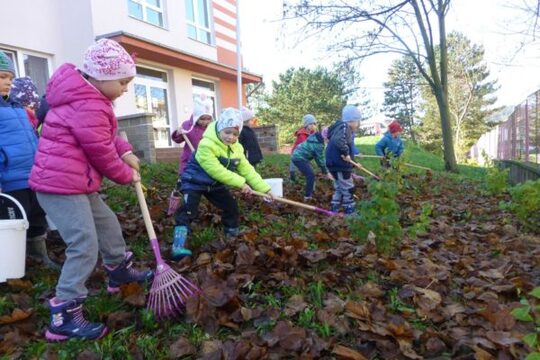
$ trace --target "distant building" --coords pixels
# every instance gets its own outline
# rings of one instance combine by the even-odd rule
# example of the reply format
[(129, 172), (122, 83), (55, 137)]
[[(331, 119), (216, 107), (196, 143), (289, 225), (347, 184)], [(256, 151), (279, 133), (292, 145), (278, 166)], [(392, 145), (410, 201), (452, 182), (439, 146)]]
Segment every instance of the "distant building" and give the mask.
[[(48, 79), (54, 70), (66, 61), (81, 66), (84, 51), (95, 39), (104, 37), (114, 39), (136, 56), (137, 74), (127, 93), (115, 102), (116, 115), (137, 119), (137, 114), (148, 114), (145, 125), (151, 126), (149, 141), (153, 148), (172, 148), (178, 145), (171, 142), (170, 135), (191, 113), (194, 99), (198, 97), (210, 98), (214, 105), (214, 113), (218, 114), (223, 107), (238, 106), (236, 82), (236, 0), (74, 0), (21, 0), (10, 3), (2, 20), (2, 30), (0, 34), (0, 49), (13, 59), (19, 76), (31, 76), (42, 95)], [(243, 70), (242, 75), (243, 84), (262, 82), (262, 77)], [(131, 133), (133, 138), (147, 134)], [(243, 94), (245, 104), (245, 87)]]
[(366, 135), (381, 135), (387, 131), (387, 127), (392, 120), (386, 118), (384, 114), (378, 114), (373, 117), (364, 121), (361, 121), (360, 126), (360, 132)]

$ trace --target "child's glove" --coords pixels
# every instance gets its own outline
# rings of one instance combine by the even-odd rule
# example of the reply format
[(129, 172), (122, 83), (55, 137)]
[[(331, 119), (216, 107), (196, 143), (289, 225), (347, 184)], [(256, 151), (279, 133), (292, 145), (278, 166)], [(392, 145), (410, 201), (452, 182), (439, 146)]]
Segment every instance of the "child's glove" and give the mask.
[(271, 192), (270, 190), (264, 195), (267, 195), (263, 198), (266, 202), (270, 203), (274, 201), (274, 196)]
[(244, 194), (251, 194), (253, 190), (251, 188), (248, 184), (244, 184), (241, 189), (241, 192)]
[(133, 177), (132, 181), (133, 183), (138, 182), (142, 181), (141, 180), (140, 174), (139, 173), (136, 169), (132, 169), (133, 173)]

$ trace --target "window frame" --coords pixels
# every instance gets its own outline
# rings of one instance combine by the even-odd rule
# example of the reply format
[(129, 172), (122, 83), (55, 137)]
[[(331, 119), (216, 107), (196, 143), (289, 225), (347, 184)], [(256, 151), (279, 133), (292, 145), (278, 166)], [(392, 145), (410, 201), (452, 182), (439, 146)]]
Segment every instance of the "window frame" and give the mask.
[[(5, 47), (0, 47), (0, 51), (3, 51), (14, 55), (14, 64), (16, 72), (15, 78), (29, 76), (26, 73), (25, 65), (24, 63), (25, 55), (41, 58), (46, 60), (47, 64), (47, 74), (46, 78), (49, 80), (53, 73), (52, 60), (51, 56), (37, 52), (25, 50), (20, 50), (15, 48)], [(45, 94), (46, 88), (39, 92), (40, 96)]]
[[(153, 87), (163, 89), (166, 91), (166, 95), (168, 124), (164, 125), (155, 125), (155, 119), (153, 119), (152, 126), (155, 129), (167, 129), (169, 130), (168, 134), (167, 145), (157, 143), (158, 140), (154, 139), (155, 148), (168, 148), (173, 147), (172, 141), (170, 136), (174, 130), (172, 122), (172, 115), (171, 111), (172, 107), (172, 101), (171, 97), (172, 92), (170, 79), (170, 74), (168, 70), (145, 65), (141, 64), (137, 64), (137, 68), (144, 68), (166, 74), (167, 81), (161, 81), (138, 77), (137, 73), (133, 81), (133, 86), (137, 85), (146, 86), (147, 106), (146, 112), (152, 111), (148, 109), (151, 107), (151, 97), (150, 88)], [(133, 98), (136, 104), (136, 97)], [(136, 112), (141, 112), (138, 108)]]
[[(198, 22), (199, 14), (199, 10), (197, 4), (197, 0), (183, 0), (186, 1), (190, 1), (193, 9), (194, 17), (194, 21), (189, 20), (186, 13), (186, 22), (187, 26), (193, 26), (196, 31), (196, 38), (194, 38), (189, 35), (189, 31), (187, 31), (187, 36), (188, 38), (211, 46), (215, 46), (215, 41), (213, 25), (213, 17), (211, 11), (212, 9), (211, 4), (211, 0), (204, 0), (206, 5), (206, 11), (208, 15), (208, 28), (201, 26)], [(207, 42), (199, 38), (199, 32), (200, 30), (208, 32), (210, 37), (210, 42)]]
[[(155, 5), (148, 4), (146, 0), (127, 0), (128, 4), (128, 16), (132, 18), (160, 28), (166, 28), (165, 13), (165, 7), (164, 0), (160, 0), (160, 7), (153, 6)], [(149, 21), (148, 22), (147, 7), (161, 14), (162, 25), (156, 24)], [(142, 8), (142, 18), (139, 18), (133, 15), (129, 12), (129, 1), (139, 4)]]

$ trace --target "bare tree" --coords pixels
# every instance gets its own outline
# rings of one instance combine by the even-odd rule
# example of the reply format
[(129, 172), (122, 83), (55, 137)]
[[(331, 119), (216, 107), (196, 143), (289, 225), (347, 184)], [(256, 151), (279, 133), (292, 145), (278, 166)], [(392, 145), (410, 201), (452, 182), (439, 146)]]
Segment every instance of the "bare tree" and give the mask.
[[(448, 92), (448, 61), (445, 20), (451, 0), (284, 0), (284, 19), (299, 19), (303, 21), (302, 36), (322, 36), (324, 32), (331, 34), (332, 44), (328, 46), (330, 52), (344, 56), (351, 62), (360, 61), (367, 56), (386, 53), (397, 53), (411, 58), (430, 87), (436, 99), (440, 115), (444, 151), (445, 169), (457, 172), (457, 167), (453, 144), (450, 118)], [(440, 53), (435, 52), (439, 47)]]

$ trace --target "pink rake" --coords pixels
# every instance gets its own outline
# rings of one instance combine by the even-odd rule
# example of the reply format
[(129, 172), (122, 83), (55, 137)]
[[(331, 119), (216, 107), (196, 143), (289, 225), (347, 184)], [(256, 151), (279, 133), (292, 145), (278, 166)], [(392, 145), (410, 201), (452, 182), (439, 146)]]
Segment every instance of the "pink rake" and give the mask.
[(152, 249), (156, 259), (157, 265), (149, 295), (147, 307), (158, 319), (171, 318), (177, 316), (182, 313), (189, 298), (200, 294), (201, 290), (184, 277), (176, 272), (168, 265), (164, 261), (161, 256), (159, 245), (150, 216), (150, 215), (140, 182), (135, 182), (135, 188)]
[[(341, 214), (328, 210), (314, 206), (299, 202), (276, 196), (276, 197), (272, 198), (276, 201), (284, 203), (302, 208), (320, 213), (327, 216), (341, 216)], [(257, 196), (266, 197), (266, 194), (260, 192), (254, 191), (251, 192)]]

